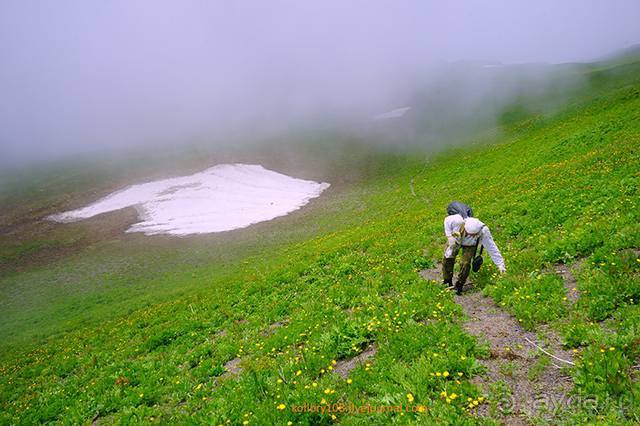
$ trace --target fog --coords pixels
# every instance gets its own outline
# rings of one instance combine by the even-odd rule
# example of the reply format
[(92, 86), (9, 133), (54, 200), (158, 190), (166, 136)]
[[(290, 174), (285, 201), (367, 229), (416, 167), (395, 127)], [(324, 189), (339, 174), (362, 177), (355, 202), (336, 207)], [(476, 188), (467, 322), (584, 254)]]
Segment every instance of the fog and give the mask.
[(437, 84), (451, 84), (459, 103), (474, 105), (493, 88), (462, 73), (451, 79), (452, 64), (558, 63), (588, 61), (640, 42), (640, 3), (636, 0), (604, 1), (439, 1), (231, 1), (53, 1), (5, 0), (0, 3), (0, 167), (15, 166), (82, 153), (98, 153), (111, 149), (174, 146), (193, 143), (222, 144), (231, 140), (253, 140), (277, 134), (301, 123), (358, 122), (407, 105), (413, 98), (435, 103), (431, 89)]

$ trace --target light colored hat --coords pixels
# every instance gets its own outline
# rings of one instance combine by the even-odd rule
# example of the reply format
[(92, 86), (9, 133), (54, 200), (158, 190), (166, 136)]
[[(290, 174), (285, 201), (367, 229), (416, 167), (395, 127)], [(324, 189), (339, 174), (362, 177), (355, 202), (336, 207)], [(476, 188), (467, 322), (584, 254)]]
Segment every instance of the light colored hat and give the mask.
[(477, 219), (472, 217), (469, 217), (465, 219), (465, 229), (466, 233), (471, 234), (478, 234), (484, 225), (481, 221)]

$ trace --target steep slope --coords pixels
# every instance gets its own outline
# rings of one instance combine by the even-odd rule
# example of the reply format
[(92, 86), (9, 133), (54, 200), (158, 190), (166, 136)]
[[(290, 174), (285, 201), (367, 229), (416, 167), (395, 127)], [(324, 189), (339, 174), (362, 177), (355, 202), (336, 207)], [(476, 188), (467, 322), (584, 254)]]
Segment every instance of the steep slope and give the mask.
[[(464, 199), (490, 227), (507, 262), (508, 274), (499, 277), (490, 264), (474, 277), (475, 285), (532, 332), (542, 325), (559, 331), (577, 364), (567, 372), (573, 377), (577, 401), (564, 412), (551, 414), (556, 423), (639, 421), (640, 413), (637, 364), (640, 353), (640, 228), (637, 202), (640, 176), (640, 63), (590, 71), (591, 86), (576, 95), (565, 109), (553, 116), (527, 115), (501, 129), (500, 134), (422, 161), (421, 153), (397, 157), (373, 173), (371, 181), (334, 198), (324, 212), (297, 219), (299, 224), (318, 223), (315, 232), (263, 247), (226, 262), (224, 275), (217, 263), (189, 263), (182, 254), (171, 269), (146, 279), (124, 269), (112, 273), (112, 280), (126, 282), (141, 292), (174, 287), (174, 292), (162, 290), (163, 299), (149, 297), (146, 304), (100, 314), (100, 322), (70, 323), (68, 317), (52, 316), (50, 328), (58, 334), (7, 347), (0, 365), (0, 422), (174, 422), (252, 424), (386, 424), (392, 421), (479, 423), (493, 424), (498, 419), (479, 415), (495, 407), (505, 389), (498, 385), (493, 393), (481, 394), (475, 382), (485, 371), (480, 361), (490, 356), (489, 349), (464, 330), (464, 313), (451, 294), (437, 283), (424, 281), (416, 272), (436, 265), (444, 244), (441, 227), (444, 208), (451, 199)], [(575, 276), (580, 297), (572, 304), (553, 265), (580, 263)], [(94, 297), (79, 308), (92, 310), (117, 296), (117, 292)], [(11, 288), (27, 278), (19, 274), (2, 283), (3, 301)], [(34, 283), (61, 272), (49, 267), (28, 277)], [(187, 246), (162, 253), (162, 260), (192, 248)], [(81, 258), (68, 261), (67, 269), (86, 261)]]

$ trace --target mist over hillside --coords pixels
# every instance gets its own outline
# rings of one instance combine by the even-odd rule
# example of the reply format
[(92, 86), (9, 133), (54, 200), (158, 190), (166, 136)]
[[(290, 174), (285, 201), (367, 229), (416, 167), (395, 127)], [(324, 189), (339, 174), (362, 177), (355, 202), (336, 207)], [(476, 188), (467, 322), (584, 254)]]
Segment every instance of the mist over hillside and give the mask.
[[(525, 92), (550, 90), (548, 63), (584, 62), (640, 41), (639, 12), (635, 1), (623, 0), (610, 4), (574, 0), (560, 3), (547, 1), (518, 5), (509, 2), (444, 4), (436, 2), (340, 2), (304, 3), (288, 1), (226, 5), (198, 2), (76, 2), (67, 0), (46, 5), (30, 1), (7, 1), (0, 4), (0, 92), (0, 167), (18, 166), (83, 154), (99, 156), (114, 150), (171, 148), (198, 143), (213, 146), (248, 143), (275, 137), (301, 127), (308, 129), (337, 128), (360, 131), (367, 119), (393, 109), (412, 105), (413, 124), (396, 143), (435, 144), (453, 129), (463, 135), (488, 122), (499, 120), (502, 105)], [(540, 63), (513, 73), (513, 63)]]

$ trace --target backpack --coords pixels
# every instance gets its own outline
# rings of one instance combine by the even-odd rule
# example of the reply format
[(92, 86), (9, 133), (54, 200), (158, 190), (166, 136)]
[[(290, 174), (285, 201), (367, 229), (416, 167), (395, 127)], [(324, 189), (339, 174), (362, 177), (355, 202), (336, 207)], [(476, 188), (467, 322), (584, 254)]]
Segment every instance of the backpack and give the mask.
[(471, 208), (467, 205), (461, 202), (457, 201), (452, 201), (447, 207), (447, 211), (448, 215), (453, 215), (458, 214), (465, 218), (469, 217), (473, 217), (473, 213)]

